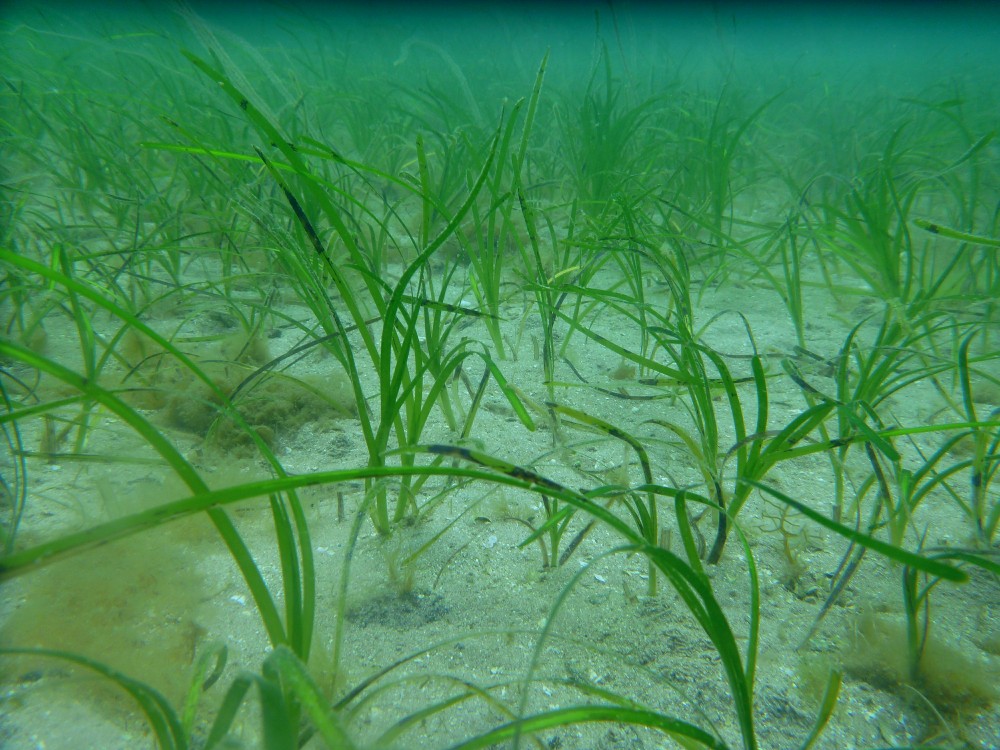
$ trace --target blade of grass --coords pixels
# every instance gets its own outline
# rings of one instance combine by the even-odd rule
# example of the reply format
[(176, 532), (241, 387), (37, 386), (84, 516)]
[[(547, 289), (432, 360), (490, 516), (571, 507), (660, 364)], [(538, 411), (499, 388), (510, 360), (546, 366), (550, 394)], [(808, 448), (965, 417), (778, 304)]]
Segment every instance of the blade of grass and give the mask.
[(772, 496), (791, 507), (814, 522), (853, 542), (895, 561), (943, 579), (960, 583), (968, 582), (968, 574), (958, 568), (886, 543), (836, 522), (817, 512), (803, 503), (797, 501), (780, 491), (762, 483), (754, 481), (750, 482), (758, 489)]
[(41, 656), (63, 660), (89, 669), (103, 676), (116, 684), (136, 701), (143, 712), (161, 750), (184, 750), (189, 747), (189, 739), (185, 732), (183, 724), (166, 698), (155, 689), (97, 661), (78, 654), (54, 649), (36, 648), (16, 648), (0, 647), (0, 655)]

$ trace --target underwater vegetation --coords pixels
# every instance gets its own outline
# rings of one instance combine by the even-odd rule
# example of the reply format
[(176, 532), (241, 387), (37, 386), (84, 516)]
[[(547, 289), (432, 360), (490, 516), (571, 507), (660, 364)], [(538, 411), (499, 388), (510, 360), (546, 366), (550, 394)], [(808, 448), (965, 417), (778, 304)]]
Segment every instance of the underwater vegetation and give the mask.
[(636, 30), (613, 10), (589, 16), (584, 50), (555, 36), (540, 47), (502, 23), (506, 55), (485, 54), (439, 17), (420, 32), (384, 18), (365, 29), (310, 16), (267, 36), (217, 25), (182, 5), (161, 20), (110, 16), (88, 31), (71, 32), (54, 9), (2, 19), (0, 291), (0, 477), (0, 743), (178, 748), (688, 748), (995, 747), (1000, 731), (1000, 162), (993, 70), (910, 69), (868, 82), (856, 68), (790, 72), (777, 62), (681, 64), (662, 49), (630, 45)]

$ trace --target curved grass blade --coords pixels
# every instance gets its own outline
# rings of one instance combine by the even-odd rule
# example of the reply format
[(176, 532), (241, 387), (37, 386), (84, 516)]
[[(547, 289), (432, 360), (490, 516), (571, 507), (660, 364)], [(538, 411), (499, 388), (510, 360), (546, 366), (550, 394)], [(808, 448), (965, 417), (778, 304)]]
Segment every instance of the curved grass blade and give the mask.
[(228, 647), (222, 643), (216, 643), (204, 651), (198, 658), (195, 665), (195, 672), (185, 699), (182, 714), (182, 722), (186, 735), (190, 737), (193, 730), (199, 700), (200, 696), (217, 682), (225, 668), (228, 658)]
[(952, 239), (967, 243), (980, 245), (997, 248), (1000, 248), (1000, 239), (992, 238), (960, 231), (919, 218), (913, 220), (915, 225), (928, 232), (945, 238)]
[(830, 673), (825, 689), (816, 721), (810, 733), (801, 746), (801, 750), (809, 750), (816, 742), (829, 721), (836, 706), (842, 681), (842, 674), (835, 670)]
[[(112, 393), (89, 379), (57, 363), (36, 354), (28, 348), (9, 342), (0, 341), (0, 356), (10, 356), (54, 377), (107, 408), (138, 433), (168, 464), (193, 493), (200, 494), (208, 492), (208, 487), (202, 478), (167, 438), (141, 415)], [(249, 550), (230, 518), (221, 510), (214, 508), (207, 512), (240, 568), (249, 587), (272, 642), (277, 643), (285, 640), (285, 632), (274, 601), (260, 571), (257, 567)], [(20, 557), (24, 552), (6, 556), (0, 560), (0, 579), (6, 572), (6, 561)], [(52, 543), (57, 545), (63, 540), (79, 536), (70, 535)]]
[(676, 737), (680, 741), (692, 741), (712, 750), (729, 750), (727, 745), (698, 727), (678, 719), (644, 708), (609, 705), (584, 705), (557, 709), (517, 719), (476, 737), (451, 746), (448, 750), (478, 750), (482, 748), (492, 747), (523, 734), (540, 732), (579, 724), (605, 722), (642, 726), (658, 730), (668, 736)]
[(1, 647), (0, 655), (18, 655), (50, 657), (70, 662), (87, 668), (114, 682), (135, 700), (145, 715), (161, 750), (186, 750), (190, 744), (182, 723), (165, 697), (155, 689), (99, 662), (78, 654), (53, 649), (39, 648), (11, 648)]
[[(463, 478), (502, 484), (515, 488), (538, 491), (539, 482), (550, 482), (548, 491), (590, 502), (575, 492), (525, 470), (520, 477), (461, 467), (437, 466), (369, 466), (359, 468), (286, 476), (246, 483), (213, 491), (206, 491), (138, 513), (126, 516), (25, 549), (0, 557), (0, 581), (37, 569), (38, 565), (48, 563), (72, 554), (198, 513), (209, 511), (243, 500), (296, 490), (301, 488), (371, 479), (435, 476)], [(467, 450), (443, 446), (433, 446), (425, 451), (465, 458)], [(608, 520), (619, 521), (612, 514)]]
[(442, 445), (423, 446), (428, 452), (454, 456), (496, 470), (509, 479), (526, 482), (532, 491), (557, 495), (563, 500), (590, 514), (623, 536), (632, 546), (632, 551), (646, 556), (665, 576), (680, 596), (691, 613), (712, 642), (718, 654), (731, 691), (745, 749), (754, 750), (757, 746), (753, 724), (752, 687), (756, 645), (756, 622), (752, 623), (748, 667), (744, 668), (738, 645), (724, 613), (703, 573), (697, 572), (672, 552), (651, 544), (621, 519), (582, 493), (575, 492), (532, 471), (471, 449)]
[[(264, 670), (266, 675), (271, 672), (281, 677), (281, 684), (297, 701), (299, 705), (303, 708), (316, 729), (331, 750), (352, 750), (356, 747), (349, 737), (337, 714), (328, 707), (328, 702), (302, 662), (293, 651), (282, 645), (278, 645), (265, 660)], [(297, 729), (292, 727), (293, 733)]]
[(922, 556), (884, 542), (850, 528), (830, 519), (806, 505), (791, 498), (777, 489), (753, 480), (745, 480), (758, 489), (772, 496), (791, 507), (814, 522), (866, 548), (891, 559), (934, 576), (962, 584), (968, 580), (968, 574), (957, 568), (927, 557)]

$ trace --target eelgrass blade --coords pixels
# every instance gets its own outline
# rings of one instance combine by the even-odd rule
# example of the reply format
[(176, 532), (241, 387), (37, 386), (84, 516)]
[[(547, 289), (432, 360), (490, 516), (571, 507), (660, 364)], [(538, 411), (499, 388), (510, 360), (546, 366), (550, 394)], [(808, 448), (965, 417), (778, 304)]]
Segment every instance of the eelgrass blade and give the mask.
[[(280, 683), (285, 691), (285, 699), (294, 698), (304, 711), (330, 750), (353, 750), (355, 746), (335, 711), (331, 710), (324, 695), (310, 675), (306, 667), (293, 651), (280, 644), (268, 655), (264, 665), (264, 675), (271, 673), (280, 678)], [(298, 747), (298, 727), (294, 725), (288, 729), (292, 748)]]
[(679, 490), (675, 496), (675, 516), (682, 542), (689, 564), (697, 575), (705, 577), (704, 571), (692, 530), (690, 519), (687, 514), (686, 504), (687, 494), (684, 490)]
[[(500, 369), (486, 351), (475, 350), (471, 351), (460, 350), (454, 352), (446, 359), (427, 392), (426, 402), (418, 423), (421, 427), (425, 424), (435, 403), (447, 387), (449, 379), (462, 367), (466, 359), (476, 355), (485, 363), (484, 380), (475, 403), (476, 408), (487, 384), (485, 380), (491, 374), (502, 394), (523, 426), (530, 431), (534, 431), (536, 426), (515, 388), (511, 387)], [(463, 437), (467, 437), (471, 430), (475, 413), (472, 406), (462, 432)], [(411, 429), (410, 435), (415, 437), (421, 433)], [(464, 347), (464, 342), (459, 348)]]
[[(488, 694), (484, 691), (472, 689), (472, 685), (466, 692), (456, 694), (444, 699), (424, 706), (420, 709), (409, 714), (380, 735), (377, 741), (376, 747), (393, 747), (393, 742), (411, 728), (423, 724), (428, 719), (436, 716), (451, 708), (472, 698), (477, 697), (483, 698)], [(421, 681), (427, 681), (422, 676)]]
[[(163, 458), (193, 493), (205, 493), (209, 489), (200, 476), (170, 441), (142, 416), (119, 398), (96, 383), (65, 367), (13, 342), (0, 341), (0, 356), (9, 356), (50, 375), (86, 395), (93, 401), (107, 408), (131, 427)], [(223, 511), (213, 508), (208, 513), (244, 576), (269, 636), (275, 644), (285, 640), (285, 631), (270, 592), (248, 548), (230, 519)], [(0, 562), (0, 578), (8, 567)], [(3, 558), (8, 560), (24, 553), (16, 553)], [(57, 545), (68, 536), (51, 544)]]
[[(450, 455), (496, 470), (509, 479), (525, 482), (534, 492), (558, 495), (561, 499), (590, 514), (623, 536), (632, 546), (632, 550), (647, 557), (668, 580), (714, 645), (718, 654), (731, 691), (745, 750), (754, 750), (757, 746), (754, 728), (752, 692), (754, 652), (748, 661), (749, 671), (744, 666), (736, 641), (725, 614), (715, 598), (709, 581), (672, 552), (649, 543), (637, 532), (615, 515), (583, 494), (571, 490), (532, 471), (471, 449), (441, 445), (429, 445), (422, 448), (432, 453)], [(756, 623), (752, 625), (750, 649), (756, 651)], [(745, 547), (750, 560), (750, 549)]]
[[(9, 554), (14, 548), (18, 530), (26, 504), (28, 489), (26, 455), (18, 420), (13, 418), (9, 427), (6, 422), (2, 422), (4, 438), (9, 450), (9, 455), (13, 457), (13, 477), (8, 480), (7, 476), (0, 475), (0, 492), (4, 502), (9, 508), (9, 516), (0, 526), (3, 536), (2, 540), (3, 554)], [(13, 405), (7, 390), (6, 368), (0, 368), (0, 395), (8, 416), (13, 413)]]
[(624, 430), (600, 418), (586, 413), (578, 409), (553, 402), (545, 402), (546, 407), (558, 413), (564, 414), (609, 436), (622, 441), (631, 447), (636, 452), (646, 482), (652, 484), (653, 478), (648, 454), (641, 442)]
[(990, 552), (986, 551), (982, 553), (970, 551), (948, 551), (935, 554), (935, 557), (939, 558), (956, 560), (977, 566), (994, 576), (1000, 576), (1000, 563), (994, 561), (988, 558)]
[(668, 367), (650, 358), (637, 354), (597, 333), (588, 327), (581, 325), (570, 316), (558, 309), (554, 309), (555, 314), (563, 320), (581, 332), (587, 337), (613, 352), (649, 370), (665, 376), (675, 383), (680, 384), (688, 383), (690, 379), (689, 375), (674, 368)]
[[(371, 492), (367, 492), (362, 507), (358, 509), (352, 522), (350, 531), (346, 544), (346, 549), (340, 571), (337, 594), (336, 615), (332, 644), (331, 670), (334, 675), (339, 673), (347, 620), (347, 602), (354, 554), (365, 517), (370, 511), (369, 507), (372, 501)], [(405, 467), (400, 467), (400, 471), (407, 469), (414, 469), (413, 465)], [(339, 705), (335, 704), (333, 709), (338, 709), (347, 702)], [(366, 476), (366, 480), (371, 478)]]
[(604, 722), (647, 727), (684, 742), (692, 742), (712, 750), (728, 750), (728, 745), (696, 726), (679, 719), (647, 709), (614, 705), (583, 705), (556, 709), (517, 719), (478, 736), (451, 746), (448, 750), (476, 750), (495, 746), (523, 734), (531, 734), (580, 724)]
[[(971, 462), (971, 484), (972, 496), (970, 504), (973, 518), (979, 538), (987, 545), (992, 544), (995, 527), (994, 519), (1000, 511), (995, 508), (991, 513), (987, 513), (987, 497), (990, 480), (996, 471), (996, 463), (992, 455), (988, 455), (988, 437), (981, 430), (972, 429), (973, 455)], [(958, 373), (963, 405), (966, 416), (971, 423), (979, 422), (971, 384), (969, 360), (969, 348), (974, 338), (978, 333), (978, 329), (969, 334), (962, 340), (958, 354)], [(993, 443), (994, 452), (997, 445), (996, 439)], [(992, 461), (993, 469), (989, 468)]]
[[(736, 713), (745, 750), (753, 750), (757, 747), (753, 713), (753, 664), (757, 655), (748, 664), (750, 672), (746, 671), (733, 633), (723, 611), (717, 601), (707, 580), (671, 552), (658, 547), (636, 549), (652, 560), (656, 566), (668, 579), (712, 642), (718, 654), (729, 685), (734, 709)], [(755, 636), (751, 641), (750, 647), (756, 650)]]
[[(549, 401), (544, 404), (554, 412), (568, 416), (580, 423), (598, 430), (611, 437), (622, 441), (634, 450), (638, 458), (647, 485), (653, 485), (653, 478), (648, 453), (639, 440), (624, 430), (604, 420), (571, 407)], [(634, 509), (639, 532), (651, 545), (658, 544), (658, 517), (655, 496), (650, 492), (647, 496), (646, 508), (639, 506)], [(650, 570), (649, 595), (656, 595), (656, 579), (654, 570)]]
[[(365, 257), (358, 245), (354, 234), (347, 225), (328, 194), (317, 181), (292, 143), (287, 140), (261, 110), (242, 93), (223, 72), (217, 70), (196, 55), (183, 50), (184, 55), (205, 74), (218, 83), (223, 90), (247, 116), (253, 126), (259, 130), (266, 140), (280, 151), (294, 172), (303, 178), (303, 182), (311, 197), (318, 203), (347, 250), (353, 263), (360, 268), (365, 266)], [(377, 361), (378, 355), (373, 337), (363, 323), (364, 317), (355, 300), (355, 294), (344, 277), (330, 260), (314, 229), (310, 237), (316, 251), (330, 273), (345, 304), (350, 310), (352, 319), (359, 327), (359, 332), (371, 357)], [(258, 154), (282, 189), (300, 221), (307, 218), (288, 183), (258, 148)], [(372, 298), (377, 304), (380, 299), (378, 287), (366, 276)]]
[[(96, 380), (100, 374), (97, 359), (97, 342), (89, 311), (82, 306), (79, 297), (71, 287), (67, 287), (66, 291), (69, 302), (70, 313), (77, 331), (80, 348), (83, 372), (86, 378)], [(82, 452), (85, 444), (92, 414), (92, 402), (84, 401), (73, 452)], [(58, 244), (54, 249), (52, 262), (65, 277), (74, 278), (74, 267), (64, 246)]]
[[(35, 570), (41, 564), (47, 564), (72, 554), (198, 513), (215, 510), (238, 501), (310, 487), (369, 479), (381, 479), (405, 476), (448, 476), (503, 484), (516, 488), (532, 490), (538, 480), (529, 479), (530, 473), (521, 478), (499, 475), (495, 472), (447, 466), (370, 466), (354, 469), (314, 472), (246, 483), (214, 491), (205, 491), (180, 500), (169, 502), (153, 508), (61, 536), (57, 539), (0, 556), (0, 581)], [(449, 446), (447, 450), (437, 450), (438, 454), (453, 455), (456, 450)], [(555, 483), (550, 484), (558, 491), (572, 492)]]
[(228, 658), (228, 649), (225, 644), (216, 643), (202, 652), (196, 660), (194, 672), (184, 703), (181, 718), (186, 736), (191, 737), (194, 726), (198, 704), (201, 695), (215, 684), (221, 676), (225, 668)]
[(751, 481), (756, 488), (772, 496), (791, 507), (814, 522), (845, 538), (879, 554), (913, 568), (949, 581), (963, 583), (968, 580), (968, 574), (956, 567), (942, 563), (935, 559), (916, 554), (892, 545), (838, 523), (778, 490), (760, 482)]
[[(732, 377), (727, 366), (721, 356), (706, 346), (699, 349), (712, 361), (718, 373), (727, 397), (737, 445), (744, 445), (746, 432), (742, 406)], [(717, 493), (720, 504), (720, 511), (716, 539), (706, 559), (709, 564), (716, 564), (721, 558), (728, 534), (729, 512), (735, 515), (738, 508), (728, 511), (723, 505), (724, 494), (720, 489)], [(766, 380), (758, 380), (758, 373), (763, 374), (758, 362), (753, 375), (757, 384), (758, 418), (767, 418), (766, 392)], [(704, 401), (705, 407), (700, 407), (706, 421), (710, 417), (714, 424), (715, 418), (714, 411), (711, 407), (711, 396), (699, 389), (699, 402)], [(745, 473), (747, 461), (747, 449), (739, 446), (736, 450), (737, 456), (737, 475)], [(717, 433), (713, 430), (710, 438), (717, 444), (712, 459), (718, 460)], [(749, 325), (743, 319), (749, 333)], [(720, 470), (713, 466), (713, 472)], [(718, 485), (717, 478), (713, 477)]]
[(964, 232), (919, 218), (913, 220), (918, 227), (930, 233), (943, 237), (956, 240), (967, 243), (997, 248), (1000, 248), (1000, 239), (997, 239)]
[(212, 724), (204, 743), (204, 750), (211, 750), (224, 741), (244, 701), (246, 694), (254, 683), (255, 675), (245, 672), (236, 675), (229, 687), (220, 705), (216, 711)]
[[(303, 606), (303, 578), (297, 551), (298, 543), (292, 530), (293, 525), (282, 498), (278, 495), (271, 494), (269, 500), (282, 575), (285, 611), (286, 635), (290, 642), (308, 659), (309, 641), (303, 641), (303, 628), (305, 624), (299, 616)], [(308, 535), (308, 524), (299, 527), (300, 534), (303, 530), (307, 535), (303, 542), (311, 547)]]
[[(416, 388), (418, 382), (410, 371), (409, 360), (410, 352), (417, 339), (417, 314), (413, 309), (408, 316), (402, 308), (409, 284), (416, 274), (423, 272), (427, 263), (433, 255), (457, 229), (474, 204), (485, 183), (496, 155), (502, 127), (502, 120), (492, 139), (488, 155), (464, 202), (440, 232), (404, 270), (384, 306), (383, 313), (384, 318), (378, 355), (372, 359), (380, 380), (380, 421), (372, 443), (369, 447), (369, 462), (374, 465), (382, 464), (389, 442), (390, 432), (394, 425), (401, 444), (418, 441), (419, 435), (408, 435), (400, 420), (399, 404), (403, 388)], [(389, 523), (384, 498), (381, 494), (374, 510), (380, 532), (389, 533)], [(405, 498), (401, 497), (394, 520), (398, 521), (405, 508)]]
[[(434, 474), (468, 477), (554, 494), (596, 516), (636, 545), (635, 550), (651, 557), (658, 567), (675, 586), (689, 608), (718, 649), (735, 699), (746, 747), (755, 748), (747, 680), (734, 638), (722, 611), (704, 580), (671, 552), (652, 547), (613, 514), (582, 496), (536, 474), (469, 450), (443, 446), (429, 446), (425, 449), (433, 453), (454, 455), (503, 472), (499, 473), (448, 467), (368, 467), (362, 469), (279, 477), (202, 494), (123, 519), (4, 558), (0, 566), (0, 573), (8, 575), (23, 570), (38, 560), (58, 552), (65, 552), (132, 532), (144, 526), (159, 525), (166, 519), (179, 517), (243, 499), (308, 486), (367, 477)], [(684, 733), (686, 725), (658, 715), (651, 715), (654, 726)]]
[(833, 714), (837, 703), (843, 675), (838, 671), (832, 670), (828, 678), (815, 723), (810, 733), (801, 746), (801, 750), (809, 750), (819, 738)]
[(136, 701), (143, 712), (161, 750), (186, 750), (189, 746), (189, 738), (186, 734), (182, 723), (167, 699), (154, 688), (130, 677), (97, 661), (79, 654), (52, 649), (40, 648), (14, 648), (0, 647), (0, 656), (7, 655), (42, 656), (64, 660), (87, 668), (103, 676), (116, 684)]
[(297, 707), (289, 694), (283, 688), (280, 678), (271, 662), (265, 660), (261, 675), (252, 675), (259, 692), (259, 704), (262, 727), (261, 738), (261, 745), (268, 750), (295, 750), (298, 746), (298, 714)]
[[(100, 403), (113, 412), (147, 441), (194, 494), (203, 493), (209, 489), (197, 472), (171, 443), (148, 421), (114, 394), (101, 386), (95, 378), (85, 377), (20, 345), (0, 340), (0, 348), (8, 346), (7, 355), (54, 376), (96, 403)], [(86, 298), (155, 342), (219, 396), (228, 416), (244, 429), (279, 476), (286, 474), (281, 465), (267, 446), (232, 407), (225, 393), (188, 357), (169, 341), (95, 288), (73, 277), (28, 258), (0, 248), (0, 260), (39, 275), (76, 296)], [(286, 591), (294, 606), (285, 609), (289, 615), (288, 628), (295, 630), (296, 637), (292, 644), (304, 658), (308, 656), (312, 636), (315, 601), (315, 576), (312, 547), (307, 523), (298, 498), (290, 493), (287, 497), (298, 538), (299, 562), (285, 570), (296, 574), (282, 583), (295, 587)], [(274, 599), (249, 549), (229, 517), (221, 509), (211, 508), (208, 513), (244, 577), (272, 644), (287, 642), (288, 633), (278, 614)], [(286, 541), (293, 539), (291, 529), (280, 530), (282, 521), (275, 515), (277, 533), (285, 535)]]
[(484, 352), (479, 352), (489, 372), (493, 377), (505, 398), (524, 427), (531, 431), (535, 430), (536, 426), (524, 404), (517, 389), (510, 385), (497, 364)]
[[(314, 254), (321, 262), (337, 288), (354, 324), (353, 328), (358, 331), (371, 357), (376, 360), (377, 354), (373, 338), (365, 323), (365, 318), (356, 300), (353, 290), (338, 266), (331, 259), (316, 229), (289, 184), (259, 148), (255, 148), (257, 155), (278, 184), (291, 208), (295, 217), (309, 241)], [(334, 305), (323, 295), (329, 315), (335, 325), (335, 334), (339, 336), (341, 341), (346, 341), (347, 328), (342, 321)], [(357, 370), (350, 347), (345, 345), (340, 350), (342, 363), (348, 371), (353, 383), (358, 383)], [(379, 300), (377, 284), (371, 280), (371, 275), (365, 275), (371, 284), (375, 302)], [(362, 427), (366, 426), (366, 420), (362, 419)]]

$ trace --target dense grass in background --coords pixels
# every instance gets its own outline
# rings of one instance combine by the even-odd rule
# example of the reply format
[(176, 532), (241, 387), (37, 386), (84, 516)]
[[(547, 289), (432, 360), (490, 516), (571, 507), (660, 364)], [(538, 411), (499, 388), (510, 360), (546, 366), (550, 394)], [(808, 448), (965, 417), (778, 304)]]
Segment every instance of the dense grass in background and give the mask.
[[(451, 747), (542, 746), (555, 730), (602, 721), (649, 728), (687, 747), (758, 747), (755, 701), (761, 629), (766, 627), (748, 514), (767, 506), (779, 514), (765, 540), (797, 566), (789, 517), (838, 541), (844, 559), (828, 576), (816, 628), (864, 566), (879, 557), (899, 577), (907, 685), (930, 696), (936, 715), (955, 716), (924, 665), (938, 591), (981, 577), (995, 601), (1000, 537), (1000, 312), (1000, 183), (994, 79), (915, 77), (891, 95), (855, 75), (790, 77), (767, 69), (665, 69), (660, 56), (629, 50), (609, 18), (600, 15), (586, 51), (530, 45), (471, 64), (469, 48), (393, 28), (364, 44), (347, 34), (321, 46), (290, 35), (254, 44), (185, 10), (165, 26), (123, 21), (78, 36), (61, 30), (55, 12), (2, 25), (2, 235), (0, 241), (0, 387), (4, 443), (0, 575), (4, 587), (26, 586), (49, 564), (138, 533), (154, 535), (192, 516), (206, 515), (240, 574), (271, 649), (259, 664), (227, 665), (226, 633), (178, 668), (190, 686), (182, 701), (86, 655), (4, 642), (0, 655), (64, 660), (101, 674), (134, 698), (161, 748), (222, 747), (238, 717), (255, 705), (265, 746), (405, 747), (434, 716), (462, 727), (461, 710), (479, 703), (499, 719), (461, 734)], [(391, 541), (419, 522), (435, 529), (431, 541), (384, 571), (397, 584), (451, 528), (436, 510), (497, 488), (540, 501), (545, 515), (524, 525), (524, 546), (539, 545), (545, 568), (562, 567), (588, 534), (607, 533), (606, 558), (644, 557), (650, 600), (668, 586), (710, 643), (731, 702), (729, 728), (595, 684), (575, 683), (578, 702), (554, 707), (534, 699), (549, 684), (538, 663), (562, 609), (587, 567), (572, 577), (531, 639), (534, 658), (516, 684), (449, 682), (450, 696), (398, 714), (373, 737), (365, 714), (373, 695), (414, 688), (406, 665), (449, 644), (436, 642), (347, 685), (342, 651), (354, 550), (368, 532)], [(184, 485), (182, 498), (46, 527), (33, 514), (35, 476), (53, 466), (113, 466), (151, 465)], [(291, 472), (282, 457), (290, 417), (267, 421), (263, 404), (293, 392), (312, 414), (333, 413), (358, 437), (356, 460)], [(329, 486), (330, 504), (351, 487), (350, 542), (338, 565), (334, 625), (320, 633), (313, 523), (299, 492)], [(791, 332), (783, 351), (763, 347), (739, 300), (748, 288), (773, 294)], [(822, 674), (819, 707), (798, 746), (812, 747), (835, 712), (844, 674), (836, 664)], [(820, 465), (830, 491), (797, 497), (775, 473)], [(266, 477), (212, 487), (209, 466), (239, 459), (266, 467)], [(749, 611), (723, 606), (714, 569), (735, 559)], [(233, 521), (236, 504), (257, 498), (272, 519), (264, 542)], [(924, 508), (960, 522), (966, 536), (953, 546), (933, 545)], [(509, 444), (482, 430), (482, 405), (490, 397), (511, 412)], [(595, 393), (642, 408), (638, 423), (584, 406)], [(897, 418), (900, 400), (931, 393), (942, 405), (923, 420)], [(622, 460), (613, 472), (582, 471), (594, 446)], [(720, 314), (703, 313), (704, 298), (730, 290), (732, 300)], [(834, 326), (837, 345), (814, 352), (816, 326)], [(586, 368), (574, 352), (582, 348), (613, 366)], [(328, 374), (319, 379), (295, 366), (321, 360)], [(213, 702), (203, 696), (221, 678), (226, 694)], [(517, 365), (526, 357), (540, 363), (531, 379)], [(333, 649), (321, 671), (315, 654), (320, 643)], [(112, 451), (100, 434), (109, 432), (128, 450)], [(553, 455), (567, 471), (550, 477)], [(718, 344), (719, 328), (741, 331)]]

